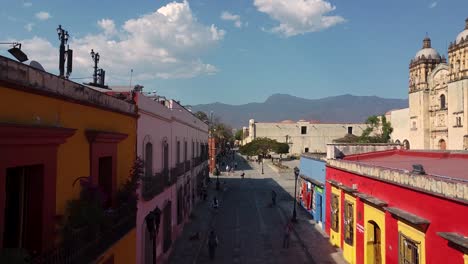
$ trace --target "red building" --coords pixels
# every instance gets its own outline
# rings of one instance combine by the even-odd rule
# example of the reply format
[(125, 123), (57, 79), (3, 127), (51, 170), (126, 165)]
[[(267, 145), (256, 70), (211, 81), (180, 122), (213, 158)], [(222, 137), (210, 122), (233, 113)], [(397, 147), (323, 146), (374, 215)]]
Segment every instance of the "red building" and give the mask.
[(468, 263), (468, 153), (430, 152), (392, 150), (347, 156), (341, 160), (328, 160), (326, 171), (326, 230), (329, 234), (331, 243), (342, 248), (345, 259), (350, 263)]

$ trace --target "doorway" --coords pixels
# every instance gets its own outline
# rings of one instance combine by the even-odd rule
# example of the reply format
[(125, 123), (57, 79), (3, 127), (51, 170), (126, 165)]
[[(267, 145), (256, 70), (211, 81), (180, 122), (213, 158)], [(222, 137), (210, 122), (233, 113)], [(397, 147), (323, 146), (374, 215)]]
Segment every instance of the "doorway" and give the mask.
[(24, 248), (33, 254), (40, 251), (41, 247), (42, 223), (42, 208), (43, 196), (42, 192), (43, 178), (43, 165), (36, 165), (32, 166), (25, 166), (9, 168), (6, 170), (5, 189), (4, 231), (2, 239), (4, 248)]
[(366, 227), (368, 231), (366, 239), (366, 245), (367, 263), (372, 264), (381, 264), (382, 262), (381, 249), (381, 230), (377, 223), (373, 221), (369, 221), (368, 223), (367, 221), (367, 227)]
[(446, 141), (444, 139), (440, 139), (438, 143), (440, 151), (441, 150), (446, 150)]
[(172, 208), (171, 203), (169, 200), (163, 210), (163, 239), (164, 237), (163, 245), (163, 249), (164, 253), (168, 251), (168, 250), (171, 246), (172, 242)]

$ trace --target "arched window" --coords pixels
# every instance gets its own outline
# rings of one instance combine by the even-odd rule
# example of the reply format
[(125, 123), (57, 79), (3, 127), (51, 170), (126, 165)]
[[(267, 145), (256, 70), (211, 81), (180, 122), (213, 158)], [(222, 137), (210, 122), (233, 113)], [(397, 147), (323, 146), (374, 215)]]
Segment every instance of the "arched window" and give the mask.
[(441, 109), (445, 109), (446, 107), (446, 98), (444, 94), (443, 93), (440, 97), (440, 107)]
[(409, 150), (410, 148), (410, 144), (408, 140), (404, 140), (403, 143), (403, 145), (404, 149)]
[(153, 172), (153, 147), (151, 143), (149, 141), (145, 146), (145, 175), (148, 176), (152, 176)]
[(395, 142), (395, 144), (401, 144), (400, 140), (397, 139)]
[(446, 141), (444, 139), (440, 139), (438, 143), (439, 149), (442, 150), (446, 150)]

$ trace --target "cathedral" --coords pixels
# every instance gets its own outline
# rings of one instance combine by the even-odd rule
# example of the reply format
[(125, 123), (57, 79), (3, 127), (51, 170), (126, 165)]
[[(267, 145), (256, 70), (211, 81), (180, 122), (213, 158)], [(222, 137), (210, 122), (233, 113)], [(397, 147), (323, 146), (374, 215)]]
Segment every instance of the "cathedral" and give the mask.
[(447, 59), (431, 47), (431, 41), (427, 36), (423, 41), (423, 46), (410, 61), (409, 68), (409, 108), (392, 111), (387, 114), (394, 128), (392, 137), (395, 142), (403, 144), (407, 148), (415, 149), (468, 150), (468, 144), (468, 24), (468, 19), (466, 19), (464, 29), (449, 46)]

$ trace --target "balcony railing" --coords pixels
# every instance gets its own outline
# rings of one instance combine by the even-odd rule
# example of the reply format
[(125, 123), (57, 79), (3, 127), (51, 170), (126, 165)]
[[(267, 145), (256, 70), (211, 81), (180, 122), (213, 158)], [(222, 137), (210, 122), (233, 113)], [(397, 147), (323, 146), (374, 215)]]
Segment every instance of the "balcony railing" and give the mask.
[(141, 177), (142, 181), (142, 196), (145, 201), (151, 200), (153, 197), (159, 194), (164, 190), (165, 182), (166, 179), (164, 178), (162, 173), (157, 173), (153, 176), (145, 176)]
[(29, 263), (36, 264), (68, 264), (91, 263), (94, 261), (103, 253), (135, 227), (136, 213), (134, 207), (133, 209), (128, 206), (124, 206), (106, 214), (109, 219), (109, 223), (102, 227), (100, 231), (91, 230), (88, 226), (73, 232), (69, 240), (53, 250), (34, 257), (32, 259)]
[(190, 165), (191, 164), (190, 160), (186, 160), (185, 163), (185, 172), (191, 171), (190, 170), (191, 168)]

